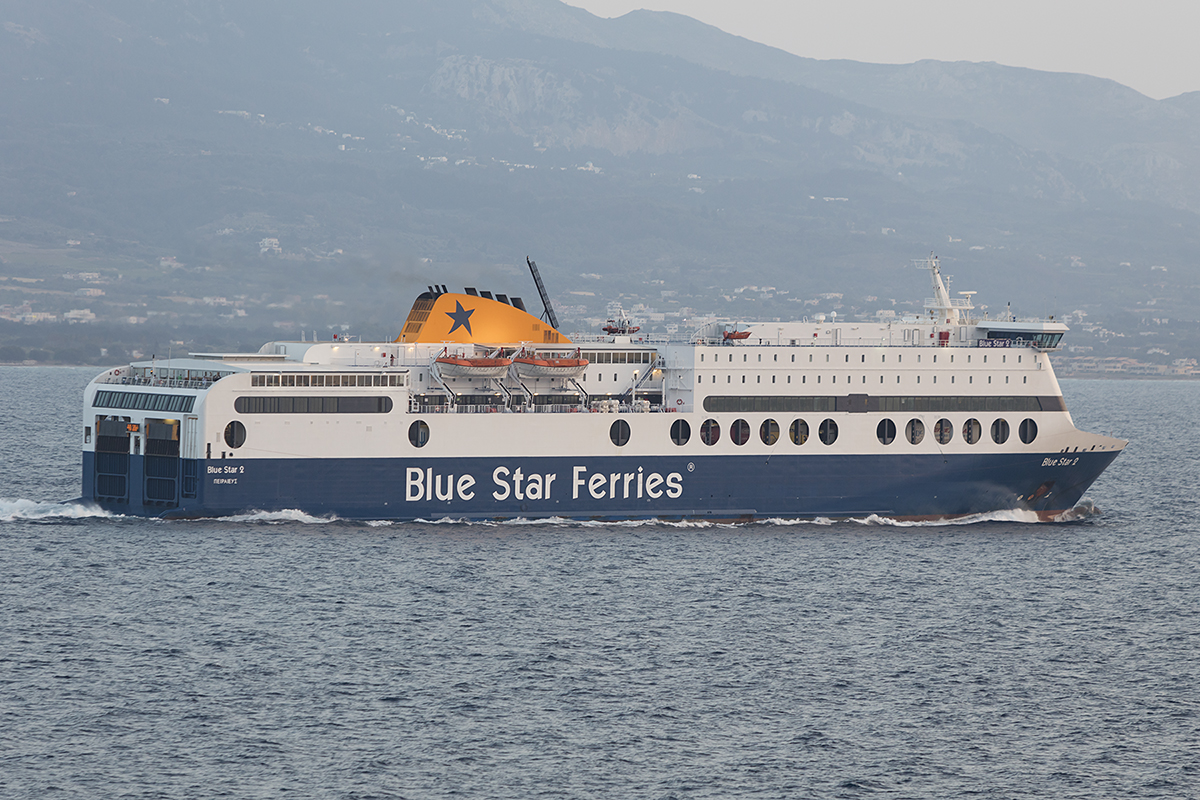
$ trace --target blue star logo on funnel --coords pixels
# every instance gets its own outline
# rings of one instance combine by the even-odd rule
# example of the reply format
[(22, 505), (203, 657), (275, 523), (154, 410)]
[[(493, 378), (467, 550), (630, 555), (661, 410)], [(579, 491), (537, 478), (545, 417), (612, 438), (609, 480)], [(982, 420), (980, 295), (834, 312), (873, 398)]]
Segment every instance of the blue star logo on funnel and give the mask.
[(467, 331), (469, 335), (473, 335), (469, 320), (470, 316), (474, 313), (474, 309), (468, 310), (464, 309), (460, 302), (456, 301), (456, 312), (445, 312), (454, 322), (449, 332), (452, 333), (460, 327), (464, 327)]

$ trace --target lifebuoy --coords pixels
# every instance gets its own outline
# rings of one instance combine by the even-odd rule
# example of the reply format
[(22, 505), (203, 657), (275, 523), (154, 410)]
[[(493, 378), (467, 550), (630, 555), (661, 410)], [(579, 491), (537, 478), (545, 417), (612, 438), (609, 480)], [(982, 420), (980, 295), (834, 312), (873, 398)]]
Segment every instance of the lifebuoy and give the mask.
[(682, 398), (678, 398), (676, 401), (676, 405), (678, 406), (682, 406), (684, 401), (683, 402)]

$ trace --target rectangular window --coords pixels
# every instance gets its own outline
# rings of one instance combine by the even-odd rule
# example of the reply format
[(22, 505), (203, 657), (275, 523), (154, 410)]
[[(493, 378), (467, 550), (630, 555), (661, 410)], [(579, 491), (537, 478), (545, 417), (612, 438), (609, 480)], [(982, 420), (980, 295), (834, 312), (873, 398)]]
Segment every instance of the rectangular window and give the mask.
[(714, 413), (725, 412), (738, 413), (829, 412), (836, 411), (836, 398), (832, 397), (757, 396), (709, 396), (704, 399), (703, 406), (706, 411)]
[(195, 402), (195, 396), (185, 396), (137, 392), (98, 391), (93, 399), (93, 407), (106, 408), (164, 411), (178, 413), (191, 413)]
[(272, 396), (260, 397), (251, 397), (243, 396), (235, 399), (235, 410), (241, 414), (346, 413), (370, 414), (379, 413), (390, 413), (393, 407), (393, 401), (388, 397)]
[(853, 410), (898, 413), (953, 413), (1010, 412), (1065, 411), (1065, 404), (1061, 396), (918, 396), (711, 396), (704, 399), (703, 406), (707, 412), (763, 413), (844, 411)]

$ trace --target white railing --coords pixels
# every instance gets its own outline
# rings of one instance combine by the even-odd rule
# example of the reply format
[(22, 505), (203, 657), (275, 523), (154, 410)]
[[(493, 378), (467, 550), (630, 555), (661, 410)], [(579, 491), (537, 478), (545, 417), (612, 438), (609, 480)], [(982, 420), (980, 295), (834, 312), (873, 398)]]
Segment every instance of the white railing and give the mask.
[[(974, 307), (970, 301), (965, 299), (955, 299), (951, 298), (949, 301), (951, 308), (970, 309)], [(924, 303), (926, 308), (940, 308), (945, 307), (935, 298), (925, 298)]]
[(141, 386), (163, 388), (178, 388), (198, 390), (207, 390), (219, 379), (205, 380), (188, 380), (155, 378), (123, 375), (122, 376), (107, 375), (96, 378), (96, 383), (114, 385)]

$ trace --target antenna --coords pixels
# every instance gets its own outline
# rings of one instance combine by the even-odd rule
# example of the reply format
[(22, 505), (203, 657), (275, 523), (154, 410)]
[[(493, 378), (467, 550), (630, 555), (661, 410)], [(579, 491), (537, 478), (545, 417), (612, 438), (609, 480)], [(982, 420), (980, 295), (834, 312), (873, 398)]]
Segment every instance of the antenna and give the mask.
[(530, 269), (545, 310), (542, 319), (548, 321), (553, 328), (558, 329), (559, 325), (550, 300), (543, 283), (535, 263), (527, 255), (527, 263)]

